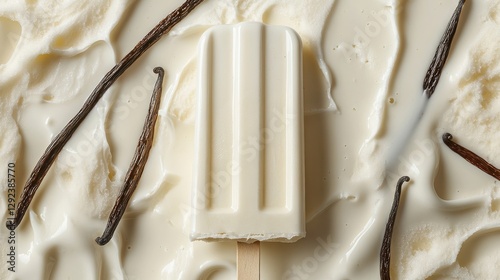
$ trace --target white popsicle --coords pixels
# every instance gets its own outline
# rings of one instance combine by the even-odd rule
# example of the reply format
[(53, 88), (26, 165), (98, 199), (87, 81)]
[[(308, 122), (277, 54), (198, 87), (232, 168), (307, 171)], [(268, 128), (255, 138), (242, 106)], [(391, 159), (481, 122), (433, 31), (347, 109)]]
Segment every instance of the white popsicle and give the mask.
[(220, 241), (232, 240), (250, 243), (258, 241), (293, 242), (305, 236), (305, 224), (302, 85), (302, 47), (300, 38), (295, 31), (287, 27), (266, 25), (259, 23), (243, 23), (235, 25), (214, 26), (204, 34), (199, 45), (199, 57), (198, 112), (196, 122), (196, 151), (193, 194), (194, 219), (191, 235), (192, 240)]

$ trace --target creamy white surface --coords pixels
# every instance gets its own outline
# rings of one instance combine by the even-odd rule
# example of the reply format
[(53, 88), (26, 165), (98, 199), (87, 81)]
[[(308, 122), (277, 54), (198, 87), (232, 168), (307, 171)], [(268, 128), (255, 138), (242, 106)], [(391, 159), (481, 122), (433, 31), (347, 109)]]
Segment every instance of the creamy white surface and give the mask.
[[(402, 201), (394, 234), (392, 271), (395, 279), (495, 279), (500, 262), (499, 245), (500, 188), (496, 180), (478, 170), (449, 150), (441, 141), (442, 132), (451, 132), (457, 141), (500, 167), (498, 133), (500, 62), (499, 48), (500, 0), (470, 1), (465, 4), (463, 19), (439, 85), (408, 143), (400, 144), (413, 117), (420, 109), (423, 78), (445, 27), (458, 1), (287, 0), (259, 1), (207, 0), (132, 66), (104, 97), (63, 150), (41, 186), (23, 222), (17, 230), (17, 273), (7, 272), (5, 240), (1, 240), (0, 279), (235, 279), (235, 243), (209, 243), (188, 241), (191, 228), (190, 204), (194, 150), (194, 116), (196, 100), (196, 47), (202, 32), (212, 25), (250, 21), (286, 25), (295, 29), (304, 42), (304, 76), (307, 237), (293, 244), (262, 243), (261, 279), (374, 279), (378, 277), (378, 255), (397, 177), (408, 174), (413, 180), (403, 188)], [(9, 162), (15, 162), (19, 194), (27, 176), (50, 141), (74, 114), (103, 75), (155, 25), (183, 1), (72, 1), (2, 1), (0, 7), (0, 170), (5, 170)], [(165, 91), (156, 128), (155, 141), (144, 174), (112, 242), (101, 248), (93, 241), (102, 231), (130, 161), (142, 126), (155, 78), (152, 70), (157, 65), (166, 69)], [(3, 225), (6, 217), (6, 171), (0, 171), (0, 212)], [(405, 151), (395, 156), (398, 145)], [(8, 231), (1, 226), (2, 236)], [(385, 164), (391, 158), (395, 164)]]
[(249, 243), (255, 241), (278, 242), (294, 242), (305, 236), (305, 213), (303, 111), (302, 45), (300, 37), (294, 30), (284, 26), (268, 25), (256, 22), (246, 22), (238, 24), (214, 26), (204, 33), (198, 46), (198, 72), (197, 109), (195, 129), (195, 154), (193, 174), (191, 240), (222, 241), (235, 240)]

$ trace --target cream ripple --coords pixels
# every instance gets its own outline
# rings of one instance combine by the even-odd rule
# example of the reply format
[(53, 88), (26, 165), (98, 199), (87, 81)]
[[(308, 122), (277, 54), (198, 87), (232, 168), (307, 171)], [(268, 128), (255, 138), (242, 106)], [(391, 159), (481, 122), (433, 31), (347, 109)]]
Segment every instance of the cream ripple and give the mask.
[[(498, 262), (499, 255), (489, 250), (498, 246), (499, 187), (497, 182), (450, 151), (441, 141), (442, 132), (451, 132), (463, 144), (498, 165), (498, 97), (498, 48), (499, 0), (467, 1), (459, 30), (438, 88), (414, 129), (408, 129), (412, 142), (402, 140), (402, 130), (411, 120), (422, 92), (422, 80), (456, 1), (346, 1), (293, 1), (207, 0), (131, 67), (104, 97), (66, 146), (42, 185), (26, 218), (17, 231), (17, 274), (9, 272), (4, 261), (9, 249), (1, 245), (0, 277), (8, 279), (181, 279), (234, 279), (236, 244), (189, 242), (192, 171), (196, 66), (196, 46), (203, 31), (212, 25), (252, 21), (291, 26), (300, 34), (304, 42), (306, 132), (307, 238), (292, 244), (262, 244), (262, 279), (372, 279), (378, 276), (378, 254), (396, 179), (407, 174), (413, 179), (404, 189), (393, 242), (393, 276), (397, 279), (434, 279), (488, 277), (491, 265)], [(0, 50), (0, 166), (15, 162), (19, 192), (29, 172), (50, 140), (74, 114), (101, 77), (155, 24), (183, 1), (129, 1), (119, 0), (81, 1), (0, 1), (0, 40), (6, 38), (9, 46)], [(163, 98), (150, 158), (138, 188), (112, 241), (103, 248), (93, 242), (101, 232), (136, 145), (154, 81), (152, 68), (163, 65), (166, 72)], [(0, 204), (3, 222), (7, 216), (6, 202)], [(387, 162), (391, 155), (395, 163), (389, 170)], [(6, 182), (6, 172), (0, 172), (0, 182)], [(1, 183), (2, 194), (6, 194), (6, 187)]]

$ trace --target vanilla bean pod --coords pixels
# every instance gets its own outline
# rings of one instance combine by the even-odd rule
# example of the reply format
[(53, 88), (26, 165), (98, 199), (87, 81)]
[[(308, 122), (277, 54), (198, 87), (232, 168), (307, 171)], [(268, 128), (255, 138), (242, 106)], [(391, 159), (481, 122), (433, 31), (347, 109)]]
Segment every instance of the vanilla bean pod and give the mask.
[(466, 148), (458, 144), (452, 140), (453, 136), (449, 133), (444, 133), (442, 137), (443, 142), (453, 151), (459, 155), (467, 161), (481, 170), (486, 173), (500, 181), (500, 170), (488, 162), (478, 155)]

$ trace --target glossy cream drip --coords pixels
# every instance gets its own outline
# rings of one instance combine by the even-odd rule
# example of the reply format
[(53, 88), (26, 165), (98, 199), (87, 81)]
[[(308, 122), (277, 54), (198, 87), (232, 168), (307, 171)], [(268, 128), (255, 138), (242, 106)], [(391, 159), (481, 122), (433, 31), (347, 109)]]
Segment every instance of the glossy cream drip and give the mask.
[[(131, 67), (104, 97), (66, 146), (46, 178), (17, 233), (17, 273), (11, 274), (4, 263), (7, 247), (1, 246), (0, 279), (196, 279), (225, 280), (235, 278), (235, 244), (230, 242), (215, 243), (189, 242), (191, 196), (196, 78), (196, 47), (201, 34), (211, 25), (249, 21), (286, 25), (295, 29), (304, 43), (305, 142), (307, 238), (292, 244), (262, 244), (262, 279), (372, 279), (378, 276), (378, 253), (397, 177), (408, 174), (413, 180), (404, 187), (393, 244), (393, 278), (398, 279), (493, 279), (497, 273), (499, 234), (500, 193), (497, 182), (450, 151), (441, 141), (442, 132), (451, 132), (457, 141), (500, 167), (497, 131), (499, 58), (498, 53), (499, 0), (467, 1), (462, 22), (439, 85), (412, 133), (411, 141), (402, 145), (400, 155), (393, 151), (406, 133), (401, 130), (411, 119), (421, 98), (423, 77), (457, 1), (279, 1), (207, 0)], [(0, 1), (0, 148), (0, 167), (15, 161), (19, 193), (30, 171), (47, 145), (73, 115), (102, 76), (153, 26), (183, 1), (67, 1)], [(138, 139), (155, 79), (152, 68), (162, 65), (166, 71), (165, 92), (156, 129), (154, 145), (142, 179), (113, 240), (102, 248), (93, 241), (102, 232)], [(0, 171), (2, 225), (6, 217), (6, 171)], [(387, 160), (396, 157), (393, 168), (388, 169)]]

